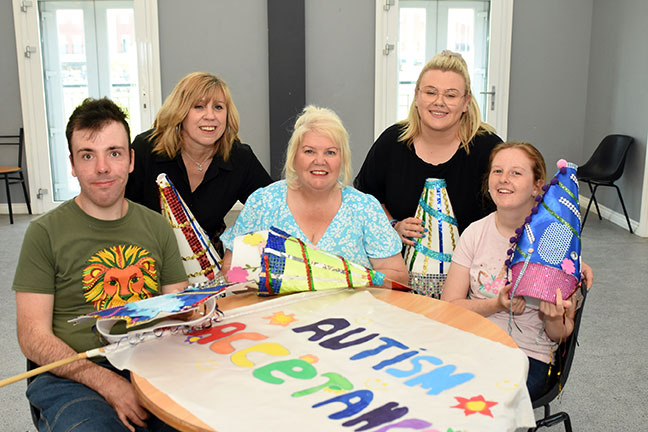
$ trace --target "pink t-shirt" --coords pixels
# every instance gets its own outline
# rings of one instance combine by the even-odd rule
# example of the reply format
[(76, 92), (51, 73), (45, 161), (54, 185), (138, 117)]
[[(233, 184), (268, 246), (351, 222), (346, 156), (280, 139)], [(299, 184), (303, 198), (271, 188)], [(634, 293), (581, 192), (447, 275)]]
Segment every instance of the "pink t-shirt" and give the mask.
[[(507, 257), (506, 253), (510, 246), (509, 239), (501, 234), (497, 229), (495, 222), (495, 212), (471, 224), (462, 234), (452, 257), (453, 263), (469, 268), (470, 280), (469, 299), (482, 299), (496, 297), (506, 281), (506, 267), (504, 263)], [(530, 357), (546, 363), (550, 363), (552, 350), (558, 345), (549, 338), (544, 330), (544, 323), (539, 314), (539, 300), (527, 297), (525, 311), (520, 315), (514, 315), (510, 323), (512, 336), (518, 346)], [(509, 312), (502, 311), (486, 317), (509, 333)]]

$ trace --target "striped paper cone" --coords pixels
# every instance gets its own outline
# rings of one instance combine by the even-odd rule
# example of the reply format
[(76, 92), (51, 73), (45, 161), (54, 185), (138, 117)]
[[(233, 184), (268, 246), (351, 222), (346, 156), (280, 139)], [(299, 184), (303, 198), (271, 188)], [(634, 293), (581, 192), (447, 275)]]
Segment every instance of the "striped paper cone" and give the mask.
[(427, 230), (425, 238), (417, 239), (414, 246), (407, 245), (405, 251), (405, 260), (410, 276), (410, 288), (423, 295), (439, 298), (450, 264), (452, 255), (459, 238), (458, 225), (454, 215), (447, 191), (445, 179), (427, 178), (415, 215), (415, 216), (423, 221), (423, 225)]
[(160, 205), (162, 214), (167, 218), (173, 228), (183, 262), (190, 284), (213, 280), (217, 277), (224, 279), (219, 274), (221, 259), (204, 230), (201, 227), (165, 173), (161, 173), (157, 178), (160, 194)]
[(227, 279), (231, 282), (241, 282), (247, 280), (257, 281), (260, 295), (270, 295), (351, 287), (378, 286), (384, 284), (386, 279), (384, 274), (352, 262), (307, 244), (275, 227), (269, 229), (248, 234), (236, 238), (234, 242), (231, 267), (227, 274)]

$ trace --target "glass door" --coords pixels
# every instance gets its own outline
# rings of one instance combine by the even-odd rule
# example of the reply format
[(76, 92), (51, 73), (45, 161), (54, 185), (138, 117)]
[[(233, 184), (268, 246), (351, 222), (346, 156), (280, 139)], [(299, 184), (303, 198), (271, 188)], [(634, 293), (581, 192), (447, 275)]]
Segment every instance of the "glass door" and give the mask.
[(132, 133), (142, 131), (139, 104), (138, 71), (133, 0), (110, 0), (70, 1), (42, 0), (38, 1), (42, 51), (50, 161), (54, 201), (64, 201), (77, 195), (79, 191), (78, 183), (71, 174), (65, 130), (68, 118), (76, 106), (88, 97), (98, 98), (106, 96), (112, 99), (129, 114), (129, 122)]
[(486, 115), (488, 68), (488, 48), (490, 1), (478, 0), (455, 1), (451, 0), (401, 0), (399, 3), (398, 62), (397, 120), (406, 119), (414, 94), (416, 81), (423, 66), (437, 53), (445, 48), (462, 54), (467, 63), (472, 83), (472, 92), (478, 103), (484, 120)]

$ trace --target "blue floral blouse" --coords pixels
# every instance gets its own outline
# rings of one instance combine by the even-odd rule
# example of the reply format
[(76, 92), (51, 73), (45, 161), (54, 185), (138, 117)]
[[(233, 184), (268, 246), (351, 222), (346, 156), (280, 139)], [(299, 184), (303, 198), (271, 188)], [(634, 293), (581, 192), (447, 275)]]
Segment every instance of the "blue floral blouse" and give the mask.
[[(402, 244), (396, 231), (391, 227), (381, 206), (373, 196), (361, 192), (350, 186), (342, 188), (342, 203), (337, 213), (316, 246), (322, 250), (342, 256), (358, 264), (371, 267), (369, 258), (385, 258), (393, 256), (401, 252)], [(287, 204), (287, 184), (285, 180), (280, 180), (264, 188), (259, 189), (250, 195), (235, 224), (224, 232), (220, 237), (225, 249), (232, 249), (233, 241), (235, 237), (274, 226), (310, 244), (308, 239), (297, 224)]]

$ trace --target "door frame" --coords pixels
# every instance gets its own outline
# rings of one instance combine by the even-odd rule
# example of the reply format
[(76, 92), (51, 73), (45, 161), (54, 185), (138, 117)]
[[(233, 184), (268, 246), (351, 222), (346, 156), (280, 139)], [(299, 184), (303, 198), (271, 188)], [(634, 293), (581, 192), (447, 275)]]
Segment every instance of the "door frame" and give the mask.
[[(648, 237), (648, 149), (646, 150), (644, 162), (644, 173), (643, 177), (641, 201), (639, 221), (637, 225), (632, 224), (636, 235), (643, 237)], [(618, 225), (625, 227), (620, 221), (623, 221), (623, 217), (619, 213), (619, 221)], [(648, 136), (645, 141), (648, 142)], [(631, 218), (631, 223), (633, 222)]]
[[(375, 7), (375, 77), (374, 100), (374, 140), (389, 126), (397, 120), (386, 107), (395, 106), (397, 102), (397, 86), (388, 86), (388, 82), (397, 82), (397, 64), (396, 49), (398, 41), (398, 6), (399, 0), (375, 0)], [(489, 85), (495, 85), (497, 90), (495, 96), (495, 106), (498, 107), (494, 115), (487, 113), (487, 121), (496, 127), (498, 135), (505, 140), (507, 135), (510, 76), (512, 26), (513, 16), (513, 0), (491, 0), (490, 26), (489, 67)]]
[[(25, 156), (32, 209), (35, 214), (46, 212), (60, 204), (53, 201), (47, 121), (43, 72), (42, 49), (40, 38), (37, 1), (27, 2), (20, 0), (12, 0), (13, 9), (22, 117), (25, 136)], [(152, 124), (155, 116), (161, 105), (161, 89), (157, 0), (134, 0), (134, 10), (138, 61), (141, 113), (142, 125)]]

